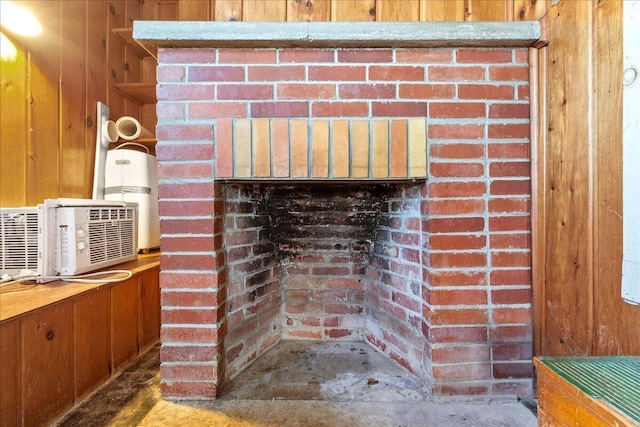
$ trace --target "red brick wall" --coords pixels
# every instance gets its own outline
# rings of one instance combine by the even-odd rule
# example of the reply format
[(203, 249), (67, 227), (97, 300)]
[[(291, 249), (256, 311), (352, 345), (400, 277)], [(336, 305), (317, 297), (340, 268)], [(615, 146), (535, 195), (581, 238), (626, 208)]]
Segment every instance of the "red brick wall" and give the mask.
[(272, 221), (272, 237), (279, 249), (284, 267), (282, 280), (283, 288), (283, 339), (320, 339), (362, 340), (365, 323), (364, 292), (364, 275), (369, 259), (369, 254), (377, 229), (381, 196), (379, 187), (371, 185), (316, 185), (280, 186), (271, 188), (268, 192), (268, 208)]
[(424, 377), (423, 361), (424, 339), (421, 331), (422, 319), (422, 302), (421, 293), (422, 271), (422, 249), (425, 236), (422, 232), (422, 224), (420, 211), (421, 201), (421, 190), (424, 184), (392, 187), (385, 193), (385, 200), (382, 206), (378, 232), (374, 245), (374, 253), (368, 269), (366, 282), (367, 340), (390, 358), (418, 377)]
[(276, 253), (276, 249), (270, 238), (270, 221), (267, 213), (262, 188), (254, 185), (224, 185), (225, 204), (224, 230), (224, 244), (227, 254), (228, 275), (226, 313), (226, 338), (224, 343), (226, 372), (225, 379), (229, 379), (278, 341), (281, 334), (280, 306), (282, 302), (280, 261)]
[[(435, 394), (530, 394), (531, 384), (530, 149), (527, 49), (169, 49), (159, 51), (157, 151), (159, 162), (162, 247), (162, 394), (168, 398), (197, 398), (217, 395), (220, 385), (283, 336), (306, 336), (308, 338), (345, 338), (360, 330), (367, 340), (401, 366), (422, 378)], [(224, 185), (214, 179), (219, 164), (214, 141), (219, 120), (243, 118), (427, 118), (428, 180), (384, 192), (378, 231), (368, 256), (296, 258), (298, 271), (274, 256), (278, 245), (268, 237), (264, 191), (246, 190), (255, 187)], [(324, 307), (321, 314), (291, 313), (289, 303), (305, 304), (320, 295), (340, 299), (346, 295), (330, 292), (333, 276), (347, 280), (338, 290), (346, 293), (348, 303), (363, 308), (363, 313), (349, 313), (349, 328), (341, 328)], [(319, 290), (289, 286), (310, 271), (309, 281), (319, 280)], [(363, 296), (355, 270), (367, 267)], [(340, 266), (349, 265), (350, 274), (342, 276)]]

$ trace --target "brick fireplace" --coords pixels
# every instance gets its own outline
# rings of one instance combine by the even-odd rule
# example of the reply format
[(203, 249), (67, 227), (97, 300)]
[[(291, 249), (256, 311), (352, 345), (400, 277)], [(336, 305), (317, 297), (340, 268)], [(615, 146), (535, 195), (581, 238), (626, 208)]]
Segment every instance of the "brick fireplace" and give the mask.
[[(161, 373), (164, 398), (216, 398), (222, 386), (282, 339), (365, 341), (417, 378), (431, 394), (529, 395), (532, 377), (530, 104), (529, 49), (539, 29), (529, 24), (523, 37), (516, 23), (471, 27), (476, 37), (442, 41), (449, 33), (458, 37), (469, 28), (420, 25), (438, 34), (396, 37), (404, 28), (317, 23), (317, 35), (307, 23), (303, 39), (290, 36), (291, 24), (271, 24), (284, 29), (270, 33), (255, 23), (139, 23), (133, 34), (158, 57), (157, 154), (160, 164), (162, 328)], [(199, 25), (200, 39), (195, 41), (187, 26)], [(514, 27), (509, 40), (498, 37)], [(342, 39), (331, 39), (339, 28)], [(255, 29), (255, 41), (245, 32)]]

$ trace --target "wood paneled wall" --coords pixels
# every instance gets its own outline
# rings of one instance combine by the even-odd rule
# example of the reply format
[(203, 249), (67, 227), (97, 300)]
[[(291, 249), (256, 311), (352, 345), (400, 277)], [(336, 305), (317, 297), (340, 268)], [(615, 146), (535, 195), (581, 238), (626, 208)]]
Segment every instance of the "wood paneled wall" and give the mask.
[(591, 2), (563, 0), (553, 5), (543, 20), (550, 45), (540, 51), (539, 75), (542, 82), (540, 96), (541, 111), (540, 140), (537, 151), (537, 226), (534, 268), (539, 299), (536, 305), (539, 323), (537, 327), (537, 353), (545, 355), (593, 355), (640, 354), (640, 307), (624, 303), (620, 296), (622, 247), (622, 3), (618, 0)]
[(65, 197), (91, 197), (94, 158), (96, 102), (100, 100), (111, 107), (111, 116), (116, 118), (126, 114), (139, 117), (141, 106), (112, 91), (112, 82), (140, 81), (140, 59), (133, 56), (111, 33), (111, 28), (130, 26), (132, 21), (140, 18), (141, 6), (137, 1), (80, 0), (76, 1), (29, 1), (19, 1), (20, 5), (32, 11), (43, 27), (42, 35), (30, 38), (6, 34), (17, 50), (16, 59), (0, 61), (0, 121), (0, 206), (33, 206), (46, 198)]

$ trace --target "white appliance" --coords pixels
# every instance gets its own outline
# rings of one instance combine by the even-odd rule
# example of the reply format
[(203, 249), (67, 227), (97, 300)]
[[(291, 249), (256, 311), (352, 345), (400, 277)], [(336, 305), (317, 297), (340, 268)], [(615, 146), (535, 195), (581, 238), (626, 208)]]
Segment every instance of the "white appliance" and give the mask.
[(145, 251), (158, 247), (160, 243), (160, 223), (158, 209), (157, 158), (147, 153), (120, 147), (139, 144), (124, 143), (118, 148), (108, 151), (106, 157), (104, 199), (138, 203), (138, 250)]
[[(119, 138), (125, 141), (131, 141), (143, 137), (153, 137), (152, 133), (142, 127), (138, 121), (132, 117), (126, 116), (120, 118), (115, 122), (109, 119), (110, 109), (104, 104), (97, 101), (97, 125), (95, 163), (92, 198), (98, 200), (107, 200), (130, 201), (139, 204), (138, 248), (144, 252), (160, 246), (160, 227), (158, 211), (157, 174), (157, 160), (155, 156), (149, 154), (149, 150), (145, 146), (132, 142), (126, 142), (115, 149), (109, 150), (110, 143), (116, 142)], [(125, 146), (137, 146), (144, 149), (147, 153), (121, 148)]]
[(6, 274), (13, 276), (19, 274), (21, 270), (28, 270), (37, 272), (38, 264), (38, 232), (39, 218), (38, 207), (33, 207), (11, 208), (0, 208), (0, 276)]
[(39, 281), (44, 282), (57, 279), (55, 276), (74, 276), (137, 258), (137, 207), (136, 203), (82, 199), (48, 199), (38, 206), (40, 218), (38, 237), (39, 256), (38, 271), (41, 275)]

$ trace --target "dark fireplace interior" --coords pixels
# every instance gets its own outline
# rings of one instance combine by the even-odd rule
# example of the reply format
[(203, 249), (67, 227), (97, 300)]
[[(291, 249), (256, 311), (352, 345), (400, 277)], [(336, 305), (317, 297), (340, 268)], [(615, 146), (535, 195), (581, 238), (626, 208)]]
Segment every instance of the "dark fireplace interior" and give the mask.
[(421, 375), (423, 344), (421, 328), (421, 244), (420, 198), (422, 183), (368, 184), (312, 183), (308, 184), (224, 184), (225, 240), (228, 264), (226, 358), (227, 378), (232, 376), (279, 339), (344, 340), (367, 340), (416, 375)]

